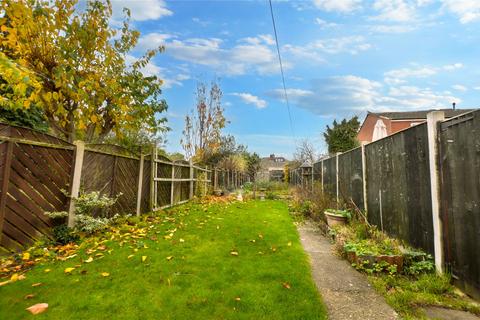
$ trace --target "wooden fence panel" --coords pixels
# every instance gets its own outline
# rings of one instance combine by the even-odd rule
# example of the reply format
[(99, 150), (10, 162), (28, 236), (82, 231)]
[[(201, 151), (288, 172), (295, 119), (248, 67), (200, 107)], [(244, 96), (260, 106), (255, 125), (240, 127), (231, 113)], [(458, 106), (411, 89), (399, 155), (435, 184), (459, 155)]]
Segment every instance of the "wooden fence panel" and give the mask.
[[(47, 211), (64, 211), (68, 202), (63, 190), (68, 190), (72, 165), (72, 151), (51, 147), (46, 147), (13, 142), (3, 142), (2, 146), (6, 146), (6, 152), (0, 152), (4, 155), (1, 167), (3, 171), (1, 185), (2, 185), (0, 210), (3, 218), (0, 246), (12, 250), (17, 250), (32, 243), (42, 235), (48, 235), (53, 222), (43, 213)], [(18, 130), (14, 128), (13, 133), (17, 138), (21, 133), (24, 138), (41, 139), (42, 134), (34, 132), (29, 136), (26, 129)], [(48, 143), (57, 141), (46, 136)]]
[(121, 193), (122, 194), (119, 198), (113, 209), (114, 214), (134, 214), (136, 209), (136, 203), (138, 186), (139, 160), (130, 158), (116, 157), (115, 166), (114, 182), (111, 195), (115, 196)]
[(430, 174), (428, 154), (427, 127), (424, 123), (366, 145), (365, 148), (367, 168), (367, 186), (368, 220), (391, 235), (404, 240), (411, 245), (433, 254), (433, 229), (430, 186)]
[(323, 183), (324, 191), (331, 196), (335, 198), (336, 196), (336, 187), (337, 189), (336, 180), (336, 157), (334, 156), (332, 157), (324, 160), (323, 163), (324, 163), (323, 168)]
[(364, 210), (363, 183), (362, 154), (362, 149), (360, 146), (359, 148), (353, 149), (338, 156), (339, 194), (339, 199), (343, 199), (348, 204), (351, 198), (359, 209)]
[(441, 195), (442, 199), (441, 207), (444, 230), (445, 254), (445, 261), (458, 285), (470, 295), (480, 298), (480, 209), (480, 112), (476, 111), (454, 119), (448, 120), (440, 125), (440, 166), (442, 181)]

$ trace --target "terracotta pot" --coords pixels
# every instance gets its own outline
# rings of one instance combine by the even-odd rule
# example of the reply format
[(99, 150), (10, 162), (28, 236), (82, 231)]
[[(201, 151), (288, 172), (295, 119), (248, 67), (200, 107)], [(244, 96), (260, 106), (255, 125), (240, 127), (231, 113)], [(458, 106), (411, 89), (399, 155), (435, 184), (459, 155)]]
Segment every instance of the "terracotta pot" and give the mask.
[(357, 258), (356, 253), (355, 251), (346, 251), (347, 260), (351, 263), (355, 263), (357, 262)]
[(347, 218), (342, 216), (337, 215), (330, 213), (327, 211), (324, 212), (324, 213), (327, 219), (327, 223), (329, 226), (340, 225), (345, 225), (347, 222)]

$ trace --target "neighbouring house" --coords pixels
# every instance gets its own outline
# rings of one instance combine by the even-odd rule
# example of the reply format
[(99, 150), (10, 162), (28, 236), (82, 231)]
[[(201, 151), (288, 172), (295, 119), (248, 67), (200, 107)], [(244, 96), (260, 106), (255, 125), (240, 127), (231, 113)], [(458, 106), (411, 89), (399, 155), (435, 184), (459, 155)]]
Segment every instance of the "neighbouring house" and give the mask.
[(261, 159), (259, 172), (257, 174), (257, 181), (283, 181), (284, 177), (284, 173), (285, 167), (289, 162), (283, 157), (279, 157), (272, 153), (269, 157), (265, 157)]
[(364, 144), (381, 139), (397, 132), (422, 123), (426, 121), (428, 113), (432, 111), (443, 111), (445, 114), (445, 118), (451, 118), (473, 110), (474, 109), (442, 109), (440, 110), (408, 111), (406, 112), (384, 112), (378, 113), (368, 112), (368, 113), (359, 130), (357, 137), (360, 143)]

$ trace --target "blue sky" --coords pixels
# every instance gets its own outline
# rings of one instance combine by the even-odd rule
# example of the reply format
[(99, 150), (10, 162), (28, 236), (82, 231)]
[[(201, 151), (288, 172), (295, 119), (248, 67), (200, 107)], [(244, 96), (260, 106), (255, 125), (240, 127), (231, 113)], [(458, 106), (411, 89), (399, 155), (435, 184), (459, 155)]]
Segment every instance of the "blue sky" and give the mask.
[(363, 117), (367, 111), (417, 110), (435, 108), (449, 108), (454, 101), (458, 108), (478, 107), (480, 90), (480, 0), (378, 0), (374, 1), (350, 0), (273, 1), (281, 53), (285, 68), (286, 84), (290, 102), (293, 127), (293, 134), (284, 100), (269, 8), (267, 1), (172, 1), (150, 0), (113, 0), (116, 18), (124, 5), (132, 10), (133, 25), (143, 34), (132, 56), (138, 56), (147, 49), (160, 45), (165, 45), (165, 52), (155, 57), (144, 72), (156, 74), (165, 79), (164, 96), (169, 105), (167, 117), (172, 131), (167, 134), (167, 151), (182, 151), (179, 143), (185, 114), (194, 107), (194, 93), (198, 79), (207, 82), (218, 77), (224, 94), (223, 101), (227, 118), (231, 121), (224, 133), (234, 134), (237, 140), (263, 156), (274, 153), (290, 157), (295, 150), (295, 142), (305, 138), (313, 142), (319, 153), (325, 150), (322, 133), (326, 125), (337, 119), (356, 115)]

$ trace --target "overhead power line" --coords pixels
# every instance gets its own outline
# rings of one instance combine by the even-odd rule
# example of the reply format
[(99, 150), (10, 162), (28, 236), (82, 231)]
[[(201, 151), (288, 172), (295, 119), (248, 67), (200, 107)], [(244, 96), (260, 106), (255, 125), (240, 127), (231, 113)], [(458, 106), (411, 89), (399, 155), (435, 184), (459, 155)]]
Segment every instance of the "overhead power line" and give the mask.
[(270, 10), (272, 21), (277, 51), (279, 63), (281, 74), (284, 92), (284, 97), (286, 102), (291, 130), (294, 140), (296, 140), (295, 132), (292, 119), (289, 101), (287, 92), (285, 79), (283, 65), (281, 57), (278, 38), (275, 20), (273, 11), (272, 2), (271, 0), (267, 0), (269, 1)]

